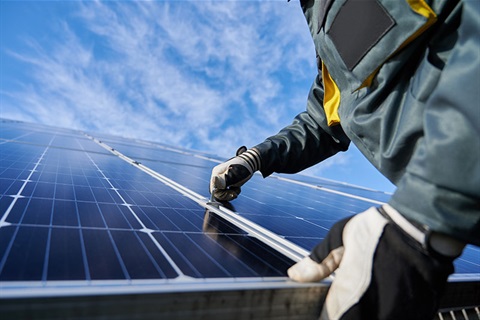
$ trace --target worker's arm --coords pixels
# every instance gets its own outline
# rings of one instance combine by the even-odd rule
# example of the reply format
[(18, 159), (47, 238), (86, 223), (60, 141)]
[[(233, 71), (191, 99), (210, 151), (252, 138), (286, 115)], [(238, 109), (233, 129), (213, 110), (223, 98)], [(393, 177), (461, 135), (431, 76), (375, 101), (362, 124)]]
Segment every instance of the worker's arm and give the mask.
[(350, 142), (340, 126), (328, 127), (325, 121), (325, 116), (322, 104), (323, 98), (323, 89), (320, 76), (317, 77), (310, 91), (306, 111), (296, 116), (292, 124), (281, 130), (278, 134), (267, 139), (262, 143), (240, 154), (226, 162), (215, 167), (212, 171), (210, 182), (210, 191), (217, 200), (228, 201), (235, 199), (241, 191), (240, 187), (249, 180), (255, 171), (260, 170), (264, 177), (274, 172), (285, 173), (291, 173), (298, 172), (323, 160), (340, 151), (346, 151)]
[(281, 173), (295, 173), (316, 164), (325, 159), (341, 151), (347, 151), (350, 141), (343, 131), (340, 125), (329, 127), (327, 126), (325, 113), (323, 107), (323, 96), (324, 92), (321, 78), (318, 74), (310, 90), (308, 98), (306, 111), (297, 115), (291, 124), (283, 129), (277, 134), (268, 138), (262, 143), (254, 147), (259, 153), (262, 160), (262, 164), (260, 170), (263, 176), (266, 177), (274, 172)]

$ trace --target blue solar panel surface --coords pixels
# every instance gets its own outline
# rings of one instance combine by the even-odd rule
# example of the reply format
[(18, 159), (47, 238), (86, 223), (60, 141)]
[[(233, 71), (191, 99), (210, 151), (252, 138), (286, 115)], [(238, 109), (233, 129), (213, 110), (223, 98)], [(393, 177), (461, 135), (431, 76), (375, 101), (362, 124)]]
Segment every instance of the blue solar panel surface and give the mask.
[[(315, 177), (302, 175), (275, 175), (265, 180), (258, 173), (247, 184), (243, 186), (241, 196), (230, 203), (230, 208), (242, 216), (266, 228), (309, 251), (320, 241), (324, 238), (331, 226), (338, 220), (363, 211), (371, 207), (387, 202), (391, 195), (387, 193)], [(147, 166), (188, 187), (203, 196), (208, 197), (208, 182), (210, 177), (212, 165), (212, 159), (205, 155), (201, 155), (187, 150), (174, 150), (165, 146), (147, 142), (119, 140), (111, 137), (105, 137), (103, 141), (113, 147), (125, 150), (125, 154), (139, 160)], [(456, 274), (480, 274), (480, 248), (468, 245), (463, 254), (455, 263)]]
[(208, 233), (202, 232), (205, 210), (195, 202), (115, 156), (80, 134), (72, 134), (68, 131), (42, 132), (20, 124), (2, 123), (0, 147), (1, 161), (1, 194), (0, 203), (2, 214), (0, 229), (0, 281), (96, 280), (107, 279), (165, 279), (187, 276), (200, 278), (225, 277), (282, 276), (292, 261), (240, 230), (221, 221), (211, 225)]
[[(139, 169), (139, 163), (203, 198), (208, 199), (208, 185), (211, 169), (220, 160), (206, 154), (171, 147), (161, 144), (97, 135), (93, 138), (80, 132), (8, 121), (2, 121), (0, 127), (0, 278), (2, 284), (20, 281), (35, 281), (44, 283), (58, 280), (71, 281), (155, 279), (164, 280), (186, 277), (197, 279), (212, 278), (283, 277), (292, 260), (248, 232), (216, 215), (205, 213), (205, 208), (198, 201)], [(251, 181), (243, 187), (241, 196), (229, 205), (231, 211), (308, 251), (324, 237), (334, 222), (388, 200), (388, 194), (313, 177), (277, 175), (267, 180), (256, 174)], [(457, 274), (478, 274), (480, 270), (480, 248), (469, 246), (456, 264)], [(133, 164), (119, 156), (115, 151), (135, 160)]]

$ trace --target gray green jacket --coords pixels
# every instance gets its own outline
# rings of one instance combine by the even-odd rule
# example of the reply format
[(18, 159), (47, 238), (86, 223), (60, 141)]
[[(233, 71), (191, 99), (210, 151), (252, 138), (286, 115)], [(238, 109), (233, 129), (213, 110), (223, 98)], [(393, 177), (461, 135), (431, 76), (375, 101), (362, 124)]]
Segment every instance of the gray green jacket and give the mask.
[(480, 245), (480, 0), (468, 0), (455, 4), (450, 1), (394, 0), (308, 0), (300, 1), (316, 47), (319, 72), (310, 91), (306, 111), (299, 114), (290, 125), (255, 147), (262, 156), (262, 175), (267, 176), (274, 172), (285, 173), (298, 172), (348, 148), (351, 140), (377, 169), (398, 187), (389, 203), (406, 217), (439, 232), (446, 233), (469, 243)]

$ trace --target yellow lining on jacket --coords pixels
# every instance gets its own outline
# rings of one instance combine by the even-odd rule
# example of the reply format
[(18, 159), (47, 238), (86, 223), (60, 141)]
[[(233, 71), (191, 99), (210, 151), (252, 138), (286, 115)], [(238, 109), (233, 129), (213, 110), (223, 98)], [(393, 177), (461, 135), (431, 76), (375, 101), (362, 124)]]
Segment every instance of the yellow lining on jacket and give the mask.
[(326, 67), (322, 61), (322, 75), (324, 90), (324, 95), (323, 104), (328, 126), (336, 125), (340, 123), (340, 119), (338, 114), (338, 110), (340, 103), (340, 91), (338, 87), (334, 81), (331, 77)]

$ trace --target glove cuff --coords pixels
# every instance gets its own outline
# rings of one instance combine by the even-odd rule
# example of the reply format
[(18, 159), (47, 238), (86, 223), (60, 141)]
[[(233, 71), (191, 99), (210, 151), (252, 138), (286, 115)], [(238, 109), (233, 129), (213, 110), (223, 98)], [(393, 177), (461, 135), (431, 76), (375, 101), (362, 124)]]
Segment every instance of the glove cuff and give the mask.
[(380, 212), (392, 221), (406, 233), (411, 237), (421, 244), (421, 246), (431, 253), (433, 253), (449, 258), (455, 258), (460, 256), (466, 244), (447, 235), (429, 230), (427, 226), (418, 225), (410, 221), (404, 217), (395, 209), (387, 204), (381, 207)]
[(412, 238), (418, 242), (422, 247), (426, 248), (426, 241), (428, 230), (427, 228), (419, 225), (415, 225), (403, 216), (395, 209), (389, 205), (385, 204), (379, 210), (381, 214), (382, 214), (391, 221), (392, 221), (406, 233)]
[(242, 158), (249, 165), (252, 170), (252, 173), (261, 169), (261, 160), (260, 155), (257, 150), (252, 148), (238, 155), (238, 157)]

